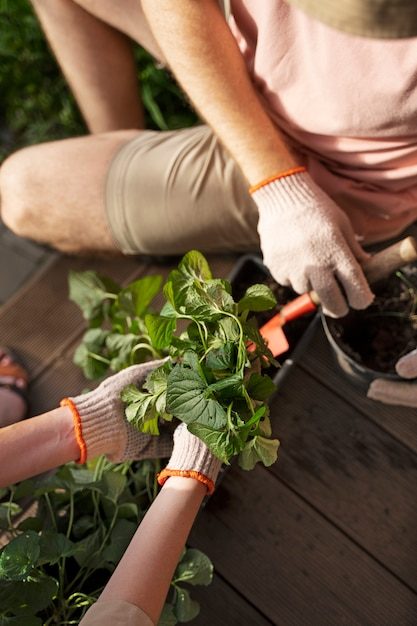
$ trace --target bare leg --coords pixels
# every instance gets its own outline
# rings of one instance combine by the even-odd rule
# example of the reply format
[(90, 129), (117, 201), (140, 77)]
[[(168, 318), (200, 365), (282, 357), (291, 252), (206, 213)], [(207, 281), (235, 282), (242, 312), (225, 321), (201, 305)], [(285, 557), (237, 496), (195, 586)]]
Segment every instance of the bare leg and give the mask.
[(135, 40), (157, 56), (161, 57), (161, 53), (148, 28), (139, 0), (122, 0), (118, 2), (103, 0), (31, 0), (53, 50), (72, 89), (91, 133), (100, 133), (118, 129), (143, 128), (143, 111), (139, 96), (136, 71), (131, 44), (128, 37)]
[(17, 234), (50, 244), (64, 252), (111, 251), (116, 252), (117, 248), (112, 238), (105, 214), (105, 184), (110, 162), (122, 145), (136, 136), (141, 131), (131, 130), (71, 139), (32, 146), (19, 151), (5, 161), (0, 171), (0, 184), (3, 221)]
[(39, 416), (0, 429), (0, 488), (38, 474), (70, 461), (76, 461), (79, 457), (79, 448), (75, 438), (72, 414), (67, 407), (62, 407)]

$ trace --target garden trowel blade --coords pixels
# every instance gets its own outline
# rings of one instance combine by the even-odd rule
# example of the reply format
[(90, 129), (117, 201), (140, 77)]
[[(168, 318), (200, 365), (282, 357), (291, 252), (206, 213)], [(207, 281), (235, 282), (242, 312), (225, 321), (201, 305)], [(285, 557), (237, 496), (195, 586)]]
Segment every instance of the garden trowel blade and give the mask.
[(279, 313), (270, 319), (265, 325), (261, 327), (260, 332), (267, 343), (274, 357), (284, 353), (289, 349), (289, 344), (282, 327), (285, 323), (298, 318), (317, 309), (318, 298), (314, 292), (310, 292), (301, 295), (284, 305)]
[(285, 318), (278, 314), (266, 323), (259, 331), (266, 342), (274, 357), (276, 357), (286, 352), (289, 348), (289, 344), (282, 327), (283, 323), (285, 323)]

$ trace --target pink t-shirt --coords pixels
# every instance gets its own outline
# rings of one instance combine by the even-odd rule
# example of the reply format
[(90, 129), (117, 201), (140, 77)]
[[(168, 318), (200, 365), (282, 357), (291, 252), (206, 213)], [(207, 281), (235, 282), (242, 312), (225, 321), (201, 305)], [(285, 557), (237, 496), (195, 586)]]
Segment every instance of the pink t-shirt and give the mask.
[(249, 71), (269, 113), (301, 158), (316, 181), (349, 215), (356, 233), (369, 243), (382, 240), (397, 234), (417, 218), (417, 37), (399, 40), (376, 40), (344, 34), (323, 24), (281, 0), (232, 0), (231, 26), (247, 64)]

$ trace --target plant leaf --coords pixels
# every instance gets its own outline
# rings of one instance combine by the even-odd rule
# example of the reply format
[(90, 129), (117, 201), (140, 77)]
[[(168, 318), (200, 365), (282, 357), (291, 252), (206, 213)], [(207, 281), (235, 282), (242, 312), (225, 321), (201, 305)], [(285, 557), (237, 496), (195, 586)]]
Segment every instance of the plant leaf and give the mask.
[(174, 575), (175, 582), (187, 582), (192, 585), (208, 585), (212, 582), (213, 574), (213, 565), (209, 558), (202, 552), (196, 549), (191, 549), (187, 548), (178, 565)]
[(188, 622), (192, 620), (199, 614), (200, 610), (199, 604), (195, 601), (191, 599), (189, 591), (180, 587), (176, 587), (177, 594), (174, 607), (174, 611), (177, 618), (181, 622)]
[(115, 282), (108, 278), (100, 276), (94, 271), (79, 272), (69, 271), (69, 298), (77, 304), (82, 311), (85, 319), (92, 320), (103, 313), (103, 303), (108, 301), (108, 293), (117, 294), (120, 288)]
[(240, 450), (240, 445), (236, 451), (235, 445), (236, 441), (232, 439), (231, 435), (227, 432), (223, 430), (216, 430), (200, 423), (195, 422), (188, 425), (188, 430), (193, 434), (201, 439), (214, 455), (224, 463), (229, 463), (230, 458), (238, 451)]
[(116, 303), (119, 309), (131, 316), (135, 316), (142, 317), (147, 310), (152, 301), (158, 293), (160, 289), (162, 281), (162, 276), (157, 275), (143, 277), (131, 283), (125, 288), (120, 291)]
[(0, 554), (0, 579), (11, 581), (17, 581), (24, 580), (36, 565), (40, 554), (40, 539), (36, 532), (29, 530), (18, 536), (3, 548)]
[(171, 344), (173, 335), (176, 328), (176, 319), (174, 318), (163, 317), (158, 315), (148, 314), (145, 317), (145, 322), (152, 344), (157, 350), (161, 350), (170, 346)]
[(201, 423), (217, 429), (221, 428), (226, 425), (226, 414), (223, 408), (216, 400), (206, 397), (207, 384), (200, 376), (197, 372), (181, 365), (176, 365), (168, 376), (167, 399), (167, 411), (188, 424), (197, 421)]
[(51, 565), (59, 561), (60, 557), (65, 557), (72, 556), (75, 552), (75, 545), (66, 536), (61, 533), (57, 533), (53, 531), (43, 531), (40, 537), (40, 555), (36, 565), (39, 566), (47, 563)]
[(268, 376), (264, 376), (257, 373), (253, 373), (250, 377), (246, 385), (246, 389), (250, 397), (256, 400), (261, 401), (265, 400), (276, 391), (276, 386), (273, 382)]
[(277, 459), (277, 454), (279, 445), (279, 441), (275, 439), (273, 440), (260, 436), (255, 436), (254, 438), (246, 442), (245, 446), (239, 456), (239, 464), (242, 469), (249, 470), (253, 469), (256, 463), (260, 460), (267, 467), (273, 464)]
[(212, 279), (211, 271), (208, 263), (204, 256), (198, 251), (192, 250), (183, 257), (178, 266), (178, 271), (191, 281), (195, 279), (201, 281), (206, 281)]
[(174, 608), (172, 604), (165, 603), (157, 626), (175, 626), (178, 622), (174, 612)]
[(278, 304), (273, 293), (266, 285), (260, 284), (256, 284), (249, 287), (242, 298), (238, 303), (238, 309), (239, 313), (248, 310), (257, 312), (271, 309)]

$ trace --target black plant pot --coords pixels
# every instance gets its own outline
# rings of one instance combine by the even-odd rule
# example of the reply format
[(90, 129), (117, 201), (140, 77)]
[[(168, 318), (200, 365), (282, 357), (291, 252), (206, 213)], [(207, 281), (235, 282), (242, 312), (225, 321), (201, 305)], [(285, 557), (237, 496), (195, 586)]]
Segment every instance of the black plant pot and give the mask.
[(334, 358), (336, 362), (345, 374), (349, 382), (362, 392), (366, 392), (371, 382), (377, 378), (395, 381), (399, 381), (402, 379), (396, 374), (377, 371), (365, 366), (361, 363), (357, 362), (353, 357), (345, 352), (336, 340), (331, 331), (330, 326), (333, 318), (327, 318), (321, 310), (320, 315), (325, 334), (331, 347)]

